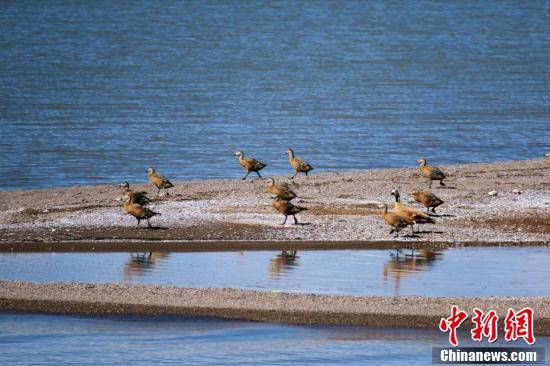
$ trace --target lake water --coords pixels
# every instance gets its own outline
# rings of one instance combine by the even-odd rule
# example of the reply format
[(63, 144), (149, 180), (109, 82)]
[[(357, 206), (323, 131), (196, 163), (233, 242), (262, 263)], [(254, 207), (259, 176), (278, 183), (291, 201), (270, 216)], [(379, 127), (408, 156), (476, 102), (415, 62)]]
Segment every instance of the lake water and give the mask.
[[(126, 364), (139, 365), (162, 364), (187, 365), (400, 365), (431, 365), (432, 346), (448, 346), (446, 335), (435, 330), (352, 327), (301, 327), (262, 323), (200, 319), (184, 319), (133, 317), (96, 318), (92, 317), (30, 314), (5, 314), (0, 314), (0, 363), (4, 365), (57, 365), (61, 364), (88, 365), (119, 365)], [(536, 346), (550, 348), (550, 338), (537, 336)], [(472, 345), (468, 333), (458, 332), (461, 345)], [(497, 340), (497, 346), (511, 345)], [(525, 346), (525, 342), (519, 341), (512, 345)]]
[(39, 282), (88, 282), (97, 283), (116, 282), (170, 285), (190, 287), (227, 287), (254, 290), (268, 290), (330, 294), (375, 295), (391, 296), (399, 295), (449, 296), (550, 296), (550, 247), (474, 247), (439, 251), (417, 250), (413, 258), (409, 249), (403, 249), (398, 256), (396, 250), (354, 250), (300, 251), (294, 259), (280, 257), (282, 253), (270, 251), (187, 253), (76, 253), (0, 254), (0, 279), (21, 280)]
[(232, 153), (239, 148), (267, 163), (266, 175), (290, 173), (284, 153), (289, 146), (295, 148), (297, 155), (308, 159), (318, 171), (415, 165), (416, 158), (423, 155), (436, 164), (541, 157), (550, 147), (550, 53), (550, 1), (453, 2), (319, 1), (312, 2), (254, 1), (143, 1), (127, 2), (7, 1), (0, 3), (0, 189), (44, 187), (146, 180), (145, 169), (152, 165), (172, 179), (237, 178), (243, 174)]

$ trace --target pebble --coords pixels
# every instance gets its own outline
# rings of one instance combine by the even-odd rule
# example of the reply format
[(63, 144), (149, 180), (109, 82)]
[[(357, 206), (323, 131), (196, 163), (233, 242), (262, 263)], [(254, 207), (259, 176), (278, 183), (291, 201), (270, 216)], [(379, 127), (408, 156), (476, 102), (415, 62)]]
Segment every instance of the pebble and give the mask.
[(498, 194), (498, 192), (496, 191), (491, 191), (487, 194), (490, 196), (497, 196)]

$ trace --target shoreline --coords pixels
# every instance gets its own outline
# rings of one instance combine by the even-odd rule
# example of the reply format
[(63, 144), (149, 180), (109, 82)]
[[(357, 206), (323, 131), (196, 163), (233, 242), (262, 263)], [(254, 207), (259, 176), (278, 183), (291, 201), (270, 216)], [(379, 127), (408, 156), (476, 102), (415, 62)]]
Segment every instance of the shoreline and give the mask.
[(475, 306), (483, 310), (494, 309), (500, 317), (504, 318), (508, 308), (520, 309), (529, 306), (535, 310), (535, 335), (550, 335), (550, 297), (432, 297), (410, 296), (397, 297), (321, 295), (305, 293), (265, 292), (224, 288), (184, 288), (169, 286), (113, 284), (56, 283), (42, 284), (18, 281), (0, 281), (0, 311), (94, 315), (98, 316), (119, 315), (136, 315), (206, 317), (274, 322), (301, 325), (353, 325), (379, 327), (437, 328), (440, 318), (448, 317), (452, 304), (470, 313)]
[(83, 253), (136, 252), (224, 252), (249, 251), (268, 251), (291, 250), (307, 251), (326, 250), (365, 250), (388, 249), (430, 249), (435, 250), (439, 249), (473, 247), (511, 247), (515, 246), (528, 247), (549, 247), (550, 243), (541, 241), (503, 242), (470, 241), (453, 243), (445, 242), (423, 241), (406, 242), (392, 241), (282, 241), (278, 242), (272, 241), (180, 241), (142, 241), (138, 240), (104, 241), (73, 241), (49, 243), (34, 243), (30, 242), (14, 243), (0, 243), (0, 253), (42, 253), (47, 252), (58, 253), (85, 252)]
[[(271, 208), (271, 199), (265, 191), (267, 184), (265, 180), (200, 180), (177, 182), (169, 195), (156, 198), (150, 208), (162, 214), (150, 220), (156, 229), (135, 229), (136, 220), (123, 211), (119, 187), (115, 185), (87, 186), (31, 190), (0, 191), (0, 247), (5, 250), (26, 245), (38, 247), (80, 245), (84, 247), (89, 243), (147, 243), (156, 246), (160, 243), (185, 243), (238, 242), (297, 242), (353, 242), (376, 246), (379, 242), (397, 244), (427, 243), (452, 245), (484, 243), (493, 244), (550, 243), (550, 158), (532, 160), (440, 166), (449, 175), (446, 188), (434, 183), (432, 191), (445, 201), (434, 218), (437, 224), (420, 225), (420, 235), (407, 236), (409, 228), (396, 240), (389, 233), (389, 228), (380, 217), (378, 204), (383, 202), (393, 206), (392, 189), (399, 188), (405, 204), (424, 211), (420, 204), (413, 202), (409, 195), (412, 190), (428, 190), (426, 181), (421, 177), (417, 168), (397, 168), (312, 174), (308, 177), (301, 176), (290, 182), (286, 177), (275, 177), (276, 181), (288, 181), (299, 196), (292, 203), (310, 209), (296, 216), (303, 225), (279, 225), (284, 217)], [(152, 185), (132, 184), (133, 189), (153, 192)], [(498, 192), (496, 196), (488, 195), (492, 191)]]

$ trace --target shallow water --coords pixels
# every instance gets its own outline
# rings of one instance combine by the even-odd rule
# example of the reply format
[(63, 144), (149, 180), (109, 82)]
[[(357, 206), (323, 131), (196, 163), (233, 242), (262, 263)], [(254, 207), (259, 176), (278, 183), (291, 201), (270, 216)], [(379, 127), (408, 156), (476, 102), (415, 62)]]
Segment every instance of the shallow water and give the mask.
[(333, 1), (295, 3), (255, 1), (196, 1), (80, 2), (4, 1), (0, 5), (0, 189), (144, 181), (146, 168), (152, 165), (172, 179), (239, 177), (243, 173), (231, 153), (238, 148), (268, 163), (265, 175), (290, 173), (283, 151), (294, 146), (298, 155), (309, 159), (316, 171), (414, 165), (419, 154), (437, 164), (539, 157), (549, 148), (550, 74), (548, 47), (550, 36), (550, 3), (546, 1), (458, 2)]
[(550, 296), (550, 247), (471, 247), (437, 251), (417, 250), (412, 258), (410, 249), (403, 249), (398, 256), (396, 250), (354, 250), (300, 251), (294, 259), (282, 258), (280, 252), (267, 251), (192, 253), (73, 253), (0, 254), (0, 279), (42, 282), (92, 282), (96, 283), (117, 282), (174, 285), (189, 287), (227, 287), (260, 290), (274, 290), (331, 294), (376, 295), (473, 296)]
[[(0, 363), (5, 365), (32, 364), (118, 365), (123, 364), (139, 365), (156, 363), (186, 365), (305, 365), (321, 364), (336, 365), (425, 365), (431, 363), (431, 349), (435, 346), (447, 346), (446, 336), (434, 330), (422, 330), (352, 327), (301, 327), (249, 322), (197, 319), (181, 319), (136, 317), (124, 318), (99, 318), (76, 316), (61, 316), (30, 314), (0, 314)], [(550, 348), (550, 339), (537, 336), (536, 346)], [(468, 345), (468, 334), (460, 333), (459, 338), (461, 344)]]

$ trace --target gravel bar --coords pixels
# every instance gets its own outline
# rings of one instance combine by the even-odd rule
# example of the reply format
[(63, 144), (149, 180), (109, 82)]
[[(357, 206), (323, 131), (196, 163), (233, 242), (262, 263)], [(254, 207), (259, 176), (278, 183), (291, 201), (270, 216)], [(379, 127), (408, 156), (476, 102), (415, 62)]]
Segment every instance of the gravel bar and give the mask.
[[(6, 250), (27, 244), (51, 244), (45, 248), (57, 245), (113, 242), (117, 243), (148, 242), (152, 243), (221, 242), (301, 242), (308, 241), (341, 243), (354, 241), (373, 244), (386, 242), (463, 244), (488, 243), (531, 243), (550, 244), (550, 158), (483, 164), (465, 164), (440, 167), (449, 175), (444, 188), (435, 183), (431, 191), (446, 202), (437, 209), (436, 224), (421, 225), (420, 233), (414, 236), (403, 235), (395, 240), (389, 233), (389, 228), (380, 216), (379, 203), (392, 203), (391, 189), (399, 188), (404, 203), (419, 209), (425, 209), (413, 201), (410, 194), (413, 190), (427, 190), (427, 182), (420, 176), (418, 167), (321, 173), (298, 177), (292, 181), (285, 177), (275, 177), (277, 182), (288, 181), (299, 196), (292, 203), (309, 209), (297, 216), (302, 225), (280, 224), (284, 218), (272, 208), (266, 180), (211, 180), (176, 182), (169, 195), (155, 198), (150, 208), (162, 214), (151, 219), (154, 229), (136, 228), (136, 220), (123, 210), (118, 182), (108, 185), (30, 190), (0, 191), (0, 242)], [(131, 189), (150, 191), (153, 198), (155, 190), (149, 185), (131, 182)]]
[(446, 297), (428, 298), (419, 296), (389, 297), (367, 296), (368, 297), (323, 295), (299, 293), (268, 292), (221, 288), (188, 288), (148, 285), (61, 283), (40, 284), (18, 281), (0, 281), (0, 311), (33, 312), (97, 315), (134, 315), (210, 317), (276, 322), (305, 325), (351, 325), (393, 327), (436, 328), (441, 317), (449, 317), (451, 305), (455, 305), (472, 315), (474, 306), (485, 311), (494, 309), (502, 320), (510, 307), (518, 311), (528, 305), (535, 310), (535, 334), (540, 335), (550, 335), (550, 297)]

